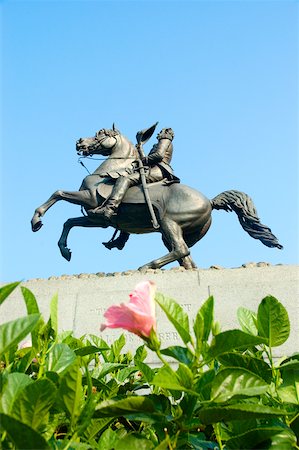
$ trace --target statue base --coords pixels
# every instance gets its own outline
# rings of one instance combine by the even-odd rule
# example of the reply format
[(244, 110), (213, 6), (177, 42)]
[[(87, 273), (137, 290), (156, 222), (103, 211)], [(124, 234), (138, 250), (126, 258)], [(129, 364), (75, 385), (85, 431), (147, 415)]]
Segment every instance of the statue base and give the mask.
[[(274, 350), (275, 357), (289, 356), (299, 349), (299, 304), (298, 299), (299, 275), (298, 266), (270, 265), (266, 263), (249, 263), (240, 268), (228, 269), (218, 268), (186, 270), (180, 267), (167, 270), (150, 270), (143, 274), (138, 271), (129, 271), (121, 273), (113, 273), (83, 274), (71, 276), (51, 277), (47, 279), (35, 279), (22, 283), (35, 294), (43, 317), (48, 319), (50, 301), (54, 294), (58, 293), (58, 322), (60, 331), (72, 330), (77, 338), (87, 333), (101, 336), (109, 344), (123, 332), (119, 329), (100, 331), (100, 326), (104, 321), (103, 314), (109, 306), (130, 300), (128, 295), (139, 281), (151, 280), (156, 283), (158, 291), (176, 300), (188, 313), (191, 325), (200, 306), (211, 294), (215, 298), (215, 320), (219, 321), (222, 331), (233, 328), (240, 328), (237, 319), (237, 308), (242, 306), (256, 312), (259, 304), (265, 296), (272, 295), (278, 299), (288, 311), (291, 324), (291, 333), (287, 342)], [(26, 315), (25, 303), (18, 287), (1, 306), (1, 323)], [(157, 306), (157, 331), (163, 347), (182, 344), (177, 333), (161, 310)], [(127, 342), (125, 349), (133, 352), (143, 342), (140, 338), (125, 331)], [(148, 362), (156, 363), (155, 356), (149, 349)]]

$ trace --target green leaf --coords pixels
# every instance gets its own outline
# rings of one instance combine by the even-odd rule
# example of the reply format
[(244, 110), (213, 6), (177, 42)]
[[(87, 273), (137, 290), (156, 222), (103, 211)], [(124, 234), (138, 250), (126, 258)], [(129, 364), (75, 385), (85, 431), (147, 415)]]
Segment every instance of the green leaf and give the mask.
[(76, 427), (76, 431), (78, 436), (83, 436), (81, 435), (85, 434), (85, 430), (90, 426), (90, 422), (92, 419), (98, 399), (97, 395), (91, 394), (86, 399), (83, 404), (83, 408), (80, 411), (80, 415), (79, 415)]
[(146, 359), (147, 355), (147, 351), (145, 345), (142, 345), (137, 348), (134, 358), (134, 362), (139, 361), (143, 362)]
[(295, 384), (286, 386), (287, 385), (283, 385), (278, 389), (278, 393), (280, 398), (283, 402), (287, 404), (287, 403), (292, 404), (299, 405), (299, 395), (298, 382), (293, 381), (295, 382), (293, 383)]
[(211, 397), (211, 391), (212, 383), (215, 377), (215, 370), (211, 369), (203, 373), (199, 379), (197, 381), (195, 385), (195, 391), (198, 392), (202, 400), (209, 401)]
[[(22, 285), (21, 289), (25, 302), (28, 315), (33, 314), (40, 314), (39, 308), (37, 302), (37, 301), (34, 295), (30, 290), (23, 286)], [(41, 316), (39, 325), (33, 330), (31, 334), (32, 345), (36, 350), (38, 347), (38, 331), (40, 327), (44, 325), (44, 321), (42, 317)]]
[(111, 351), (112, 355), (111, 356), (113, 359), (109, 362), (115, 362), (115, 359), (119, 359), (118, 358), (126, 342), (126, 340), (124, 334), (121, 334), (119, 338), (114, 341), (111, 347)]
[(287, 415), (287, 411), (280, 409), (274, 408), (267, 406), (257, 404), (245, 403), (239, 403), (241, 404), (223, 405), (203, 408), (197, 412), (197, 415), (201, 421), (205, 424), (210, 424), (219, 422), (224, 421), (226, 422), (236, 420), (243, 420), (263, 418), (273, 417), (277, 416), (279, 417)]
[(264, 338), (257, 336), (253, 336), (242, 331), (237, 329), (235, 330), (230, 330), (222, 332), (215, 336), (213, 340), (212, 344), (208, 352), (208, 357), (213, 359), (224, 353), (230, 352), (230, 351), (238, 349), (246, 349), (256, 345), (262, 344), (266, 342)]
[[(92, 334), (88, 334), (88, 341), (90, 342), (97, 347), (104, 347), (108, 349), (110, 349), (110, 347), (103, 339), (98, 336)], [(80, 338), (83, 340), (84, 336)]]
[[(205, 438), (205, 434), (200, 432), (196, 432), (198, 433), (180, 433), (179, 438), (178, 444), (178, 448), (184, 450), (191, 448), (195, 450), (205, 450), (209, 449), (214, 450), (219, 450), (219, 448), (216, 444), (216, 443), (211, 441), (207, 441)], [(166, 449), (170, 448), (167, 445)]]
[(175, 390), (182, 391), (186, 390), (182, 382), (177, 374), (168, 366), (163, 366), (154, 377), (151, 383), (156, 386), (170, 390)]
[(270, 347), (278, 346), (284, 343), (288, 339), (290, 332), (290, 324), (287, 311), (281, 303), (275, 298), (271, 296), (268, 296), (263, 299), (258, 308), (257, 323), (258, 331), (259, 335), (267, 339)]
[(120, 369), (126, 367), (126, 365), (125, 364), (117, 363), (103, 363), (100, 368), (97, 378), (100, 379), (104, 377), (108, 374), (112, 372), (115, 372)]
[(257, 318), (255, 313), (251, 311), (244, 307), (239, 307), (237, 311), (237, 317), (240, 325), (243, 331), (249, 334), (255, 335), (255, 337), (258, 333), (257, 326)]
[(88, 345), (83, 347), (75, 349), (74, 352), (76, 355), (80, 356), (84, 356), (96, 353), (98, 353), (104, 350), (109, 350), (109, 347), (97, 347), (92, 345)]
[(172, 346), (161, 350), (160, 352), (165, 355), (173, 358), (182, 363), (189, 365), (192, 363), (193, 358), (191, 352), (187, 349), (189, 348), (178, 346)]
[(169, 448), (169, 437), (167, 436), (164, 440), (159, 443), (158, 446), (155, 447), (155, 450), (168, 450)]
[[(115, 444), (115, 450), (150, 450), (154, 448), (154, 444), (149, 440), (141, 437), (136, 433), (131, 433), (133, 434), (129, 434), (122, 438), (118, 440)], [(104, 450), (107, 450), (107, 446), (106, 449)]]
[(116, 431), (114, 431), (110, 428), (109, 428), (103, 432), (98, 442), (97, 449), (98, 450), (110, 450), (115, 449), (115, 446), (117, 442), (118, 442), (120, 438), (118, 436)]
[(116, 378), (118, 382), (123, 383), (129, 378), (130, 378), (132, 374), (137, 372), (138, 370), (138, 368), (134, 366), (128, 366), (118, 371)]
[(47, 356), (46, 361), (46, 370), (56, 372), (61, 374), (70, 366), (74, 363), (76, 359), (76, 355), (74, 351), (70, 349), (68, 345), (62, 343), (60, 344), (55, 344), (50, 351)]
[(32, 315), (16, 319), (12, 321), (5, 323), (0, 326), (0, 355), (5, 353), (15, 346), (30, 333), (32, 332), (37, 324), (40, 318), (40, 314), (32, 314)]
[(0, 288), (0, 306), (5, 300), (13, 291), (20, 283), (21, 282), (14, 282), (9, 284), (8, 284)]
[(270, 366), (263, 360), (252, 356), (238, 353), (234, 352), (230, 352), (219, 356), (218, 357), (219, 362), (223, 365), (227, 367), (236, 367), (240, 368), (241, 367), (246, 369), (258, 375), (262, 378), (268, 383), (270, 383), (272, 379), (272, 374)]
[(129, 415), (140, 412), (143, 413), (148, 413), (152, 414), (156, 412), (156, 407), (154, 402), (149, 397), (145, 396), (136, 396), (134, 397), (127, 397), (121, 400), (110, 400), (104, 401), (97, 406), (94, 416), (95, 418), (102, 417), (116, 417), (124, 415)]
[(178, 368), (176, 372), (178, 378), (182, 384), (182, 385), (188, 389), (192, 389), (194, 380), (194, 377), (192, 372), (188, 366), (184, 364), (180, 363)]
[(28, 450), (37, 450), (35, 449), (44, 450), (49, 450), (50, 448), (43, 436), (29, 426), (19, 421), (14, 418), (4, 414), (0, 414), (0, 423), (2, 428), (7, 432), (11, 439), (14, 443), (17, 449)]
[(151, 368), (150, 366), (142, 362), (137, 360), (136, 362), (136, 366), (142, 374), (146, 381), (150, 384), (152, 381), (154, 377), (155, 373)]
[(51, 300), (50, 305), (50, 314), (51, 326), (54, 332), (54, 338), (55, 336), (55, 339), (58, 334), (58, 296), (56, 293)]
[(299, 405), (299, 369), (289, 369), (282, 372), (283, 380), (283, 384), (278, 388), (278, 393), (282, 401), (286, 403), (290, 403), (294, 404)]
[(191, 338), (189, 330), (189, 321), (188, 316), (181, 306), (171, 298), (166, 297), (159, 293), (155, 296), (155, 300), (161, 308), (165, 313), (170, 321), (174, 326), (177, 331), (185, 344), (191, 341)]
[(48, 379), (44, 378), (29, 384), (21, 391), (13, 403), (12, 412), (12, 416), (16, 419), (29, 426), (37, 431), (43, 425), (47, 422), (47, 416), (51, 406), (55, 403), (57, 389), (53, 383)]
[(297, 445), (297, 441), (295, 433), (289, 428), (284, 428), (286, 429), (281, 429), (281, 431), (277, 433), (273, 436), (271, 438), (271, 444), (268, 448), (272, 450), (288, 450), (297, 448), (296, 443)]
[(279, 364), (279, 369), (285, 371), (283, 370), (295, 369), (299, 369), (299, 354), (294, 354), (290, 357), (289, 357), (282, 361), (280, 365)]
[(45, 373), (45, 377), (46, 377), (56, 385), (56, 387), (58, 387), (60, 382), (60, 379), (58, 374), (57, 373), (57, 372), (50, 371), (46, 371)]
[(217, 374), (213, 382), (211, 394), (212, 400), (216, 402), (225, 402), (236, 396), (257, 396), (263, 394), (268, 390), (269, 386), (264, 380), (257, 375), (243, 368), (225, 368)]
[[(296, 442), (296, 438), (294, 434), (290, 429), (283, 426), (268, 426), (264, 425), (256, 428), (251, 429), (243, 433), (233, 437), (227, 440), (226, 444), (229, 449), (237, 449), (235, 450), (253, 448), (273, 449), (275, 448), (272, 444), (278, 441), (279, 437), (283, 437), (283, 441), (281, 442), (282, 446), (277, 447), (277, 450), (289, 450), (295, 446)], [(263, 444), (262, 446), (258, 444)]]
[(203, 318), (204, 322), (203, 339), (206, 343), (208, 341), (209, 337), (211, 331), (214, 318), (214, 300), (213, 296), (210, 296), (203, 304), (200, 309), (199, 312)]
[(196, 339), (196, 351), (197, 355), (200, 355), (204, 338), (203, 339), (204, 333), (204, 319), (200, 311), (198, 311), (193, 325), (193, 329)]
[(40, 313), (36, 299), (33, 293), (27, 288), (23, 286), (22, 285), (21, 289), (25, 302), (27, 310), (28, 315), (31, 314), (40, 314)]
[(60, 386), (59, 392), (67, 413), (71, 419), (71, 426), (74, 427), (80, 414), (80, 412), (83, 400), (82, 375), (78, 361), (69, 368), (62, 378)]
[(2, 389), (2, 393), (1, 397), (0, 406), (1, 412), (8, 414), (11, 412), (13, 403), (21, 391), (29, 384), (33, 383), (33, 381), (27, 374), (21, 373), (16, 372), (8, 374), (7, 379)]
[(103, 419), (91, 419), (89, 425), (84, 431), (83, 435), (86, 440), (89, 441), (93, 438), (101, 431), (105, 428), (111, 423), (113, 419), (109, 418), (105, 418)]

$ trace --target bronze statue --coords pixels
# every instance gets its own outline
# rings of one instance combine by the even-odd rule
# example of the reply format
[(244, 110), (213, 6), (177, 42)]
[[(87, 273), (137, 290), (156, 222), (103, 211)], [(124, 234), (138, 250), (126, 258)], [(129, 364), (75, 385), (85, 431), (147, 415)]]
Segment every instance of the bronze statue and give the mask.
[(78, 140), (76, 146), (78, 154), (85, 156), (102, 155), (108, 158), (91, 174), (84, 178), (79, 191), (57, 191), (44, 203), (36, 209), (31, 222), (33, 231), (38, 231), (42, 225), (41, 218), (51, 206), (61, 199), (84, 207), (86, 215), (69, 219), (65, 223), (58, 243), (62, 256), (69, 261), (72, 253), (67, 246), (67, 239), (70, 229), (75, 226), (106, 228), (110, 225), (121, 232), (120, 237), (103, 244), (108, 248), (122, 248), (131, 233), (143, 233), (160, 232), (164, 243), (168, 250), (167, 254), (144, 265), (139, 269), (159, 268), (176, 260), (187, 269), (196, 268), (188, 250), (206, 234), (211, 224), (211, 213), (213, 209), (221, 209), (235, 212), (243, 229), (252, 237), (259, 240), (268, 247), (283, 248), (269, 228), (261, 223), (253, 203), (247, 194), (234, 190), (226, 191), (209, 200), (201, 193), (185, 185), (181, 184), (169, 165), (173, 150), (172, 146), (173, 132), (170, 128), (164, 129), (158, 134), (158, 142), (153, 148), (148, 156), (144, 156), (142, 145), (151, 137), (157, 124), (138, 133), (136, 147), (112, 125), (112, 129), (102, 129), (93, 137)]
[[(172, 158), (173, 150), (172, 142), (175, 134), (171, 128), (162, 129), (157, 136), (158, 143), (153, 146), (147, 157), (143, 154), (142, 145), (139, 139), (144, 143), (150, 138), (157, 125), (157, 123), (147, 130), (143, 130), (137, 134), (137, 139), (138, 143), (137, 147), (139, 151), (140, 161), (143, 165), (137, 166), (134, 172), (122, 175), (118, 179), (108, 200), (109, 201), (94, 211), (98, 213), (102, 213), (109, 220), (117, 209), (122, 199), (129, 187), (138, 184), (142, 181), (144, 193), (147, 194), (147, 184), (165, 179), (172, 180), (177, 182), (181, 181), (174, 174), (170, 164)], [(111, 240), (102, 244), (108, 249), (117, 248), (121, 251), (129, 238), (129, 233), (121, 231), (119, 237), (115, 239), (115, 233)], [(155, 228), (160, 228), (157, 222), (153, 212), (151, 212), (153, 219), (153, 224)], [(147, 202), (150, 210), (151, 210), (151, 203), (150, 198), (146, 198)], [(147, 169), (142, 176), (141, 171), (145, 168)]]

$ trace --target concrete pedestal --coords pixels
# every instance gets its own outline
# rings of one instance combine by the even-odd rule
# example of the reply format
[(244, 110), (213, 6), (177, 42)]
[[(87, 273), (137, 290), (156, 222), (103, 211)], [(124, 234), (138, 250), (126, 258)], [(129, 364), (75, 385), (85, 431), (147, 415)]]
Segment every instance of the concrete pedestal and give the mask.
[[(59, 304), (59, 330), (72, 330), (77, 337), (87, 334), (100, 335), (100, 326), (103, 321), (103, 314), (110, 305), (128, 301), (128, 294), (139, 281), (147, 279), (154, 281), (159, 292), (171, 297), (181, 304), (188, 314), (191, 322), (200, 306), (211, 294), (215, 298), (215, 319), (220, 322), (222, 331), (232, 328), (239, 328), (237, 317), (237, 308), (243, 306), (256, 312), (261, 299), (270, 294), (277, 298), (287, 309), (291, 324), (291, 336), (284, 345), (275, 349), (275, 356), (279, 357), (299, 351), (299, 266), (270, 266), (264, 263), (260, 263), (234, 269), (216, 269), (186, 271), (180, 268), (168, 270), (152, 270), (144, 274), (133, 271), (110, 274), (83, 274), (76, 276), (64, 276), (56, 278), (32, 280), (22, 283), (33, 292), (37, 299), (42, 313), (47, 320), (49, 313), (49, 304), (53, 295), (58, 292)], [(12, 320), (27, 313), (20, 289), (18, 288), (0, 307), (0, 323)], [(157, 316), (158, 333), (164, 346), (181, 344), (178, 334), (168, 321), (162, 311), (158, 307)], [(126, 348), (133, 352), (143, 342), (138, 337), (126, 332), (127, 342)], [(109, 344), (121, 334), (121, 330), (106, 330), (101, 335)], [(149, 359), (154, 355), (149, 355)]]

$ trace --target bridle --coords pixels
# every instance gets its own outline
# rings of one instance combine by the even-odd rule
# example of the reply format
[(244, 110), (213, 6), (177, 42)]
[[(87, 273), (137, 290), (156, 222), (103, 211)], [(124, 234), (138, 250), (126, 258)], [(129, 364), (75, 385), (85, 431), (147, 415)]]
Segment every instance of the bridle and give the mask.
[[(131, 160), (137, 160), (138, 156), (137, 155), (133, 157), (115, 157), (109, 156), (109, 158), (105, 157), (94, 157), (93, 153), (88, 155), (80, 156), (78, 159), (78, 163), (84, 167), (89, 174), (91, 174), (90, 172), (83, 162), (82, 159), (87, 159), (97, 161), (103, 161), (107, 159), (113, 159), (124, 160), (122, 159)], [(103, 137), (99, 139), (97, 136), (96, 138), (100, 146), (108, 137), (114, 137), (119, 133), (115, 133), (114, 136), (111, 136), (111, 134), (106, 132)], [(117, 144), (117, 140), (116, 143), (110, 148), (112, 148)]]

